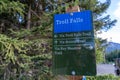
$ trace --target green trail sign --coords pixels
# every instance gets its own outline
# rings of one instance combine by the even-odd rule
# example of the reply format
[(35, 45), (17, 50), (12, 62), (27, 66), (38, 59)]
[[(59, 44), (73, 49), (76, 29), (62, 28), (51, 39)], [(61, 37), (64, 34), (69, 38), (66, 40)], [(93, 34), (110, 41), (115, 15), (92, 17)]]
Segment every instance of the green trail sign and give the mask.
[(88, 10), (87, 11), (71, 13), (61, 14), (57, 14), (54, 16), (54, 20), (53, 37), (53, 64), (52, 69), (53, 67), (53, 73), (57, 75), (87, 75), (89, 76), (96, 75), (96, 66), (95, 53), (94, 36), (92, 21), (92, 12)]

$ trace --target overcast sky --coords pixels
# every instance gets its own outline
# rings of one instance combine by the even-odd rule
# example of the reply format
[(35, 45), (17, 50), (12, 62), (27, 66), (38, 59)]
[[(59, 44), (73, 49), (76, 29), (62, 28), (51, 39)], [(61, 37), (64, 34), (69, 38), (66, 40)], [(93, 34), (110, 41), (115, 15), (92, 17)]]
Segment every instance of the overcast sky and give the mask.
[[(108, 39), (108, 41), (117, 42), (115, 43), (120, 43), (120, 0), (110, 0), (112, 1), (110, 6), (108, 10), (107, 9), (107, 14), (110, 14), (112, 20), (115, 19), (117, 19), (117, 22), (115, 26), (112, 27), (114, 28), (112, 28), (106, 32), (104, 32), (100, 35), (99, 36), (105, 39)], [(106, 1), (104, 0), (99, 0), (102, 1)]]

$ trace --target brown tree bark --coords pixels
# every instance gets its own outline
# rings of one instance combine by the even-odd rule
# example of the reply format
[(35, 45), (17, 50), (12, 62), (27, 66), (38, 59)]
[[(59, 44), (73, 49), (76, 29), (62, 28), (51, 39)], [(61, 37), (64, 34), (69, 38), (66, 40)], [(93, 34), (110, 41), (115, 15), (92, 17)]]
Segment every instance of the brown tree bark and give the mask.
[(30, 29), (31, 25), (31, 3), (29, 6), (27, 17), (27, 21), (26, 28), (29, 29)]

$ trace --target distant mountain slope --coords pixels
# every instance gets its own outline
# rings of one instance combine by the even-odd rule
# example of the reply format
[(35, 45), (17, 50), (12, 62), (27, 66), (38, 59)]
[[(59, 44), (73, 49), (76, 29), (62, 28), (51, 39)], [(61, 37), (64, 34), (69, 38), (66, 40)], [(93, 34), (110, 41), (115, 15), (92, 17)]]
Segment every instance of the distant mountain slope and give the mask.
[(106, 48), (105, 52), (108, 53), (109, 53), (115, 50), (120, 50), (120, 44), (118, 43), (113, 42), (109, 42), (107, 47)]

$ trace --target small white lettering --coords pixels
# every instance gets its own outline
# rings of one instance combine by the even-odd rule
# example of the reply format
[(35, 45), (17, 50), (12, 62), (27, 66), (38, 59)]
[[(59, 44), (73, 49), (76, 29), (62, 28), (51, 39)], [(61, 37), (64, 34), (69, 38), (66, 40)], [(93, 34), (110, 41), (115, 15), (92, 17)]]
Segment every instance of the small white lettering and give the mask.
[(81, 47), (67, 47), (68, 50), (81, 50)]
[(79, 18), (70, 18), (70, 19), (58, 20), (56, 20), (56, 23), (57, 25), (66, 24), (79, 23), (83, 22), (83, 19)]
[(63, 20), (56, 20), (57, 25), (62, 24), (69, 24), (69, 20), (67, 19)]
[(75, 19), (71, 18), (70, 21), (70, 23), (78, 23), (83, 22), (83, 19), (79, 18), (73, 18)]
[(54, 54), (61, 55), (62, 55), (62, 51), (55, 51)]

